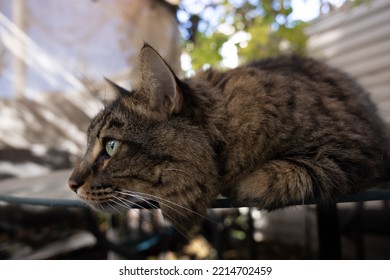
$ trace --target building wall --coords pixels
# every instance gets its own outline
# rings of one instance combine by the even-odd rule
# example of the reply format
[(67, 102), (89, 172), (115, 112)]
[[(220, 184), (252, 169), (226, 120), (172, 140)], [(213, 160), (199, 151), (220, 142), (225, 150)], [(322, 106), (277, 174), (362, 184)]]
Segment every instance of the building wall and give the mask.
[(310, 27), (307, 28), (308, 42), (308, 50), (309, 54), (345, 71), (358, 80), (372, 95), (373, 100), (377, 103), (380, 114), (390, 123), (390, 1), (382, 0), (376, 0), (348, 11), (342, 11), (328, 14), (320, 17), (312, 22)]

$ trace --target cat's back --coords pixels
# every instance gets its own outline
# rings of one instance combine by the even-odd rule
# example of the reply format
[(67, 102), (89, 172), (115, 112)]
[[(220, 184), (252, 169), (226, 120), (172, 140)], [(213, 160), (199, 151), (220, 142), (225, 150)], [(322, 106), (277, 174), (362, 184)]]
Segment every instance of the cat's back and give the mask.
[[(227, 159), (227, 166), (254, 166), (271, 159), (295, 156), (312, 157), (325, 154), (353, 161), (366, 160), (375, 169), (381, 162), (381, 158), (388, 153), (388, 140), (385, 134), (385, 128), (383, 123), (376, 112), (376, 107), (371, 101), (367, 92), (346, 74), (313, 59), (294, 56), (283, 56), (253, 62), (247, 65), (222, 73), (210, 71), (204, 77), (215, 86), (219, 88), (225, 102), (228, 123), (226, 137), (229, 144)], [(243, 172), (238, 169), (232, 168), (233, 173)], [(229, 159), (234, 163), (229, 164)]]
[[(285, 132), (289, 124), (303, 126), (315, 130), (327, 127), (332, 129), (341, 128), (337, 131), (349, 130), (356, 125), (356, 132), (383, 132), (384, 125), (377, 113), (376, 106), (371, 100), (369, 94), (352, 78), (340, 71), (314, 59), (296, 56), (281, 56), (279, 57), (259, 60), (238, 68), (221, 73), (217, 72), (209, 72), (207, 79), (220, 90), (225, 102), (228, 117), (233, 118), (237, 117), (246, 123), (259, 123), (264, 128), (280, 124)], [(244, 117), (249, 114), (248, 118)]]

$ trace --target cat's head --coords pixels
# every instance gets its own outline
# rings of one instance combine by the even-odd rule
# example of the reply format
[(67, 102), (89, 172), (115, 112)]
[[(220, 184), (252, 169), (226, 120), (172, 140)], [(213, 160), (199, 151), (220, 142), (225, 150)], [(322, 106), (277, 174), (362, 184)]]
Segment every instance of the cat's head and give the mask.
[(130, 208), (150, 200), (158, 202), (167, 219), (185, 221), (194, 212), (204, 212), (218, 192), (216, 185), (217, 175), (213, 150), (206, 132), (182, 116), (183, 101), (186, 97), (178, 79), (158, 53), (146, 44), (141, 51), (139, 60), (140, 82), (136, 90), (130, 92), (112, 83), (111, 86), (118, 92), (118, 98), (101, 111), (92, 121), (88, 130), (88, 140), (85, 155), (70, 177), (69, 186), (80, 198), (99, 209), (113, 209), (121, 206)]

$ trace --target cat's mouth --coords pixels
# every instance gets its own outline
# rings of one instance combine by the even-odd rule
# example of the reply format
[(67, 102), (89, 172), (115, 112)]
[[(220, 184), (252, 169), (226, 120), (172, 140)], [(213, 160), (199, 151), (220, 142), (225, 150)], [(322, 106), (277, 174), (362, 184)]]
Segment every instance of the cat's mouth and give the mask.
[(74, 191), (79, 197), (79, 198), (88, 203), (93, 205), (96, 204), (102, 204), (108, 202), (113, 199), (114, 195), (114, 192), (112, 188), (108, 186), (83, 186)]

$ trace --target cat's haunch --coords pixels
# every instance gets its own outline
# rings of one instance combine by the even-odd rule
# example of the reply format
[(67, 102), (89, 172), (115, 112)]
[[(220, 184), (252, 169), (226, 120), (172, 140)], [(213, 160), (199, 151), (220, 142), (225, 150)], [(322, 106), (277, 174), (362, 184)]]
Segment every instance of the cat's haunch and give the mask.
[(140, 82), (137, 88), (131, 92), (112, 84), (119, 97), (103, 109), (92, 121), (88, 130), (88, 144), (84, 157), (69, 178), (69, 187), (84, 200), (99, 209), (114, 209), (118, 207), (130, 207), (153, 200), (158, 202), (167, 219), (181, 223), (189, 223), (194, 215), (203, 215), (216, 197), (221, 194), (263, 209), (273, 209), (301, 203), (309, 199), (324, 203), (338, 195), (360, 191), (389, 175), (389, 141), (386, 135), (386, 129), (367, 93), (354, 81), (345, 74), (312, 59), (290, 56), (262, 60), (224, 72), (208, 70), (187, 79), (178, 79), (168, 65), (152, 47), (146, 45), (141, 49), (139, 61)]

